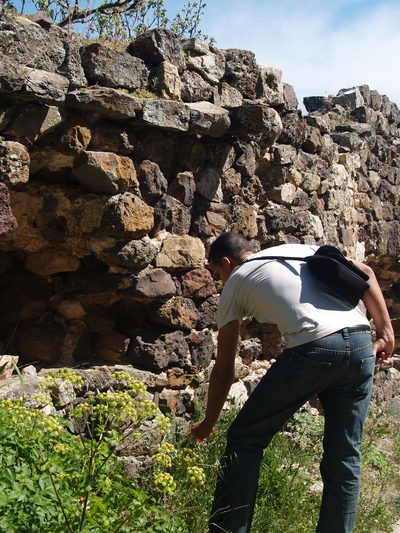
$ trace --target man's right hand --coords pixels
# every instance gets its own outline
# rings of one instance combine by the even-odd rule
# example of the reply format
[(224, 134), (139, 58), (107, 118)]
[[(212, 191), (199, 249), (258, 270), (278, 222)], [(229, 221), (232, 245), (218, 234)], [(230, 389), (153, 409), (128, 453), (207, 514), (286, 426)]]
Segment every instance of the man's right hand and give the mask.
[(191, 430), (193, 437), (200, 441), (202, 441), (206, 439), (212, 434), (214, 427), (207, 424), (206, 420), (204, 419), (201, 421), (193, 423)]

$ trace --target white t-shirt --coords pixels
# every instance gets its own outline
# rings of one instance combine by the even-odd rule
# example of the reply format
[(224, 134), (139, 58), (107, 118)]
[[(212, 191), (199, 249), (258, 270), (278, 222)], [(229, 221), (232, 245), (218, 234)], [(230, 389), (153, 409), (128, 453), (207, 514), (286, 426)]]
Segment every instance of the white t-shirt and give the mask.
[[(370, 324), (359, 306), (354, 308), (347, 302), (325, 291), (319, 282), (309, 271), (305, 262), (293, 260), (284, 261), (278, 260), (265, 260), (245, 262), (235, 268), (225, 284), (220, 298), (217, 315), (218, 329), (233, 320), (241, 320), (246, 317), (254, 317), (258, 322), (276, 324), (285, 340), (288, 348), (303, 344), (322, 337), (346, 327)], [(318, 246), (298, 244), (285, 244), (267, 249), (254, 254), (247, 259), (264, 256), (305, 257), (314, 253)]]

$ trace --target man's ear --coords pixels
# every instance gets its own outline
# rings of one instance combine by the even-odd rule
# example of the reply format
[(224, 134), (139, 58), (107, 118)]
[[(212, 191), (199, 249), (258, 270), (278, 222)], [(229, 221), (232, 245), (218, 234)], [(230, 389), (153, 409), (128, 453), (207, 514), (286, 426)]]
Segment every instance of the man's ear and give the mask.
[(221, 259), (221, 262), (223, 266), (229, 266), (229, 268), (232, 264), (232, 260), (231, 258), (227, 256), (223, 256)]

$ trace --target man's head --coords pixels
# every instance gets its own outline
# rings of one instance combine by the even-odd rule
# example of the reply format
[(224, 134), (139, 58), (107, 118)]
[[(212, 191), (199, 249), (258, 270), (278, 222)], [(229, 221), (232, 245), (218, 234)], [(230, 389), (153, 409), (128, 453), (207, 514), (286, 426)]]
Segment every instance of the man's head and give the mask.
[(225, 283), (233, 269), (241, 263), (243, 259), (252, 253), (251, 245), (243, 235), (229, 232), (227, 232), (218, 237), (211, 245), (208, 258), (209, 264), (214, 273), (216, 273), (221, 279), (223, 284)]

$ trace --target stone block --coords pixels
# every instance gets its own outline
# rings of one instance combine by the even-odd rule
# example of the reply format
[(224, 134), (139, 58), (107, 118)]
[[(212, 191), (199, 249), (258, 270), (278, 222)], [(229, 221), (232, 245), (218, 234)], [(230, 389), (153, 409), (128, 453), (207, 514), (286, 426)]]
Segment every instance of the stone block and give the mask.
[(156, 267), (175, 270), (187, 270), (195, 268), (203, 267), (205, 262), (205, 251), (203, 243), (199, 238), (188, 236), (176, 237), (178, 236), (171, 236), (166, 238), (163, 242), (161, 250), (156, 259)]
[(282, 123), (278, 113), (273, 109), (264, 104), (256, 103), (249, 101), (244, 101), (242, 106), (230, 110), (231, 124), (230, 132), (239, 136), (249, 136), (257, 139), (261, 139), (265, 142), (271, 145), (278, 139), (282, 131)]
[(81, 59), (83, 68), (87, 79), (90, 85), (99, 85), (104, 87), (119, 88), (126, 89), (130, 91), (134, 91), (147, 86), (149, 73), (144, 61), (125, 52), (118, 52), (110, 48), (97, 43), (93, 43), (86, 46), (81, 49)]
[(55, 106), (49, 106), (33, 104), (29, 104), (18, 107), (11, 120), (8, 124), (4, 133), (17, 138), (25, 138), (34, 141), (40, 138), (54, 129), (62, 122), (62, 118), (58, 108)]
[(145, 300), (170, 298), (176, 294), (176, 287), (171, 275), (161, 269), (157, 268), (152, 270), (143, 272), (139, 274), (135, 281), (132, 290), (132, 294), (136, 297), (144, 298)]
[(149, 99), (144, 105), (140, 122), (146, 125), (174, 132), (184, 132), (189, 129), (190, 117), (190, 110), (186, 105), (179, 102), (165, 100)]
[(189, 355), (189, 348), (182, 331), (177, 331), (170, 333), (161, 334), (153, 329), (141, 332), (136, 337), (131, 339), (127, 355), (129, 361), (140, 369), (158, 372), (174, 366), (184, 367), (187, 366)]
[(79, 258), (58, 250), (48, 250), (28, 255), (24, 263), (26, 270), (33, 273), (38, 276), (46, 277), (61, 272), (72, 272), (78, 270), (80, 265)]
[(282, 71), (278, 68), (272, 65), (264, 65), (260, 67), (260, 73), (257, 82), (256, 93), (256, 97), (262, 99), (267, 104), (272, 107), (283, 107), (284, 101), (284, 93), (282, 81)]
[(188, 54), (187, 64), (188, 68), (195, 71), (201, 75), (206, 81), (212, 85), (218, 84), (225, 74), (225, 58), (222, 52), (215, 50), (213, 51), (209, 50), (204, 54), (199, 54), (194, 51), (189, 51)]
[(168, 61), (180, 70), (186, 69), (184, 53), (182, 45), (178, 37), (172, 32), (166, 29), (156, 28), (145, 32), (141, 34), (131, 43), (127, 49), (129, 53), (136, 57), (141, 58), (147, 64), (151, 66), (156, 66), (164, 61)]
[(181, 97), (184, 102), (189, 102), (206, 101), (210, 100), (213, 93), (211, 86), (200, 74), (195, 71), (185, 70), (181, 75)]
[(104, 87), (90, 87), (69, 92), (66, 98), (66, 103), (69, 108), (78, 110), (83, 112), (100, 116), (110, 120), (125, 120), (134, 118), (141, 109), (143, 105), (142, 101), (134, 96), (120, 90), (114, 88)]
[(11, 141), (0, 141), (0, 178), (7, 186), (12, 188), (19, 185), (27, 183), (29, 180), (30, 155), (25, 146), (17, 142)]
[(259, 68), (256, 62), (254, 53), (250, 51), (237, 49), (228, 49), (224, 51), (226, 64), (224, 80), (231, 86), (239, 90), (242, 95), (246, 98), (251, 99), (255, 98), (257, 82), (260, 74)]
[(136, 175), (136, 171), (131, 159), (125, 156), (119, 156), (111, 152), (99, 152), (87, 151), (82, 153), (76, 166), (72, 171), (73, 176), (77, 179), (84, 189), (97, 194), (105, 194), (112, 195), (118, 192), (122, 192), (131, 187), (139, 185)]
[(154, 226), (154, 213), (153, 208), (149, 206), (138, 197), (131, 193), (127, 192), (122, 194), (114, 195), (106, 202), (103, 213), (101, 227), (105, 234), (117, 236), (135, 238), (139, 238), (147, 234)]
[(175, 296), (160, 305), (158, 304), (154, 304), (151, 309), (151, 320), (153, 323), (173, 328), (177, 328), (186, 330), (195, 328), (198, 320), (198, 313), (194, 302), (190, 299), (179, 296)]
[(190, 122), (189, 131), (192, 133), (214, 137), (220, 137), (225, 134), (229, 128), (230, 124), (229, 112), (225, 109), (208, 102), (187, 103), (190, 110)]

